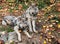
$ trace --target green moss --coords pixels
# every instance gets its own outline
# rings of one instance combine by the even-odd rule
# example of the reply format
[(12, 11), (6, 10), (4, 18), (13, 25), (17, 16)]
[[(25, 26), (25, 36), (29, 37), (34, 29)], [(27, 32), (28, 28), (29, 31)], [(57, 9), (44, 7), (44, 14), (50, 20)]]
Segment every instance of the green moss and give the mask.
[(8, 31), (7, 29), (7, 32), (13, 32), (14, 31), (11, 27), (7, 27)]
[(19, 4), (22, 4), (24, 10), (26, 10), (28, 8), (27, 4), (26, 6), (24, 2), (19, 2)]
[(0, 31), (5, 31), (5, 28), (4, 27), (0, 27)]
[(2, 9), (2, 6), (0, 6), (0, 9)]
[(18, 6), (15, 6), (14, 9), (17, 10), (18, 10)]
[(24, 4), (21, 5), (23, 5), (23, 9), (25, 9), (25, 10), (29, 7)]
[(7, 0), (7, 2), (15, 2), (15, 0)]
[(38, 0), (38, 8), (40, 9), (45, 7), (46, 6), (48, 5), (43, 1), (45, 0), (40, 0), (42, 1)]
[(13, 32), (14, 30), (10, 27), (0, 27), (0, 31), (2, 31)]

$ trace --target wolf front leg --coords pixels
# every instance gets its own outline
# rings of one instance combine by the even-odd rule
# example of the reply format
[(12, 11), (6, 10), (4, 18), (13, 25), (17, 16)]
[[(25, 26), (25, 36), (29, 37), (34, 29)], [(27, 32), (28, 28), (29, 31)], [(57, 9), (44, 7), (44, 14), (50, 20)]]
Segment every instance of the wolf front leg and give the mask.
[(20, 26), (16, 26), (15, 25), (14, 30), (17, 34), (18, 35), (18, 39), (21, 43), (22, 40), (21, 37), (21, 33), (18, 31), (19, 27)]
[(36, 29), (35, 22), (35, 20), (32, 20), (33, 30), (35, 33), (38, 33)]
[(32, 38), (32, 36), (30, 36), (28, 32), (26, 30), (22, 31), (30, 38)]
[(28, 19), (29, 31), (32, 32), (33, 32), (32, 28), (31, 19), (29, 17)]

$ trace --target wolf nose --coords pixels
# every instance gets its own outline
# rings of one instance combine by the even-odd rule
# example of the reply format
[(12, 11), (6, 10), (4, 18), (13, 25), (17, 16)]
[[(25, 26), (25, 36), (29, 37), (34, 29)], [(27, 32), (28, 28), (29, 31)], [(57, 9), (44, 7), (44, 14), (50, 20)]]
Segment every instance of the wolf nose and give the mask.
[(32, 14), (34, 14), (33, 11)]

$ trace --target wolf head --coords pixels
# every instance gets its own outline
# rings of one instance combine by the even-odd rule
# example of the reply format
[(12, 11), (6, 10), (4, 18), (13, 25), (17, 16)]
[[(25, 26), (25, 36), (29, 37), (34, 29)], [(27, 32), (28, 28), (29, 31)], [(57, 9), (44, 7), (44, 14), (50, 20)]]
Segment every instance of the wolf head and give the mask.
[(28, 8), (26, 12), (30, 14), (32, 16), (36, 16), (39, 10), (38, 11), (38, 6), (35, 5), (37, 4), (32, 3), (30, 7)]

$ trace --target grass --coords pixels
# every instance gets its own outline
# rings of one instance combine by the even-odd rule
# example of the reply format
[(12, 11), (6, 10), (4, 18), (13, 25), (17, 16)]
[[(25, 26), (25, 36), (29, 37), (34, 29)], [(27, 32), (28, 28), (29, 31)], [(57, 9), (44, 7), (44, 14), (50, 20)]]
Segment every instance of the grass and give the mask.
[(1, 31), (13, 32), (14, 30), (10, 27), (9, 26), (5, 27), (1, 26), (0, 28), (0, 32)]

